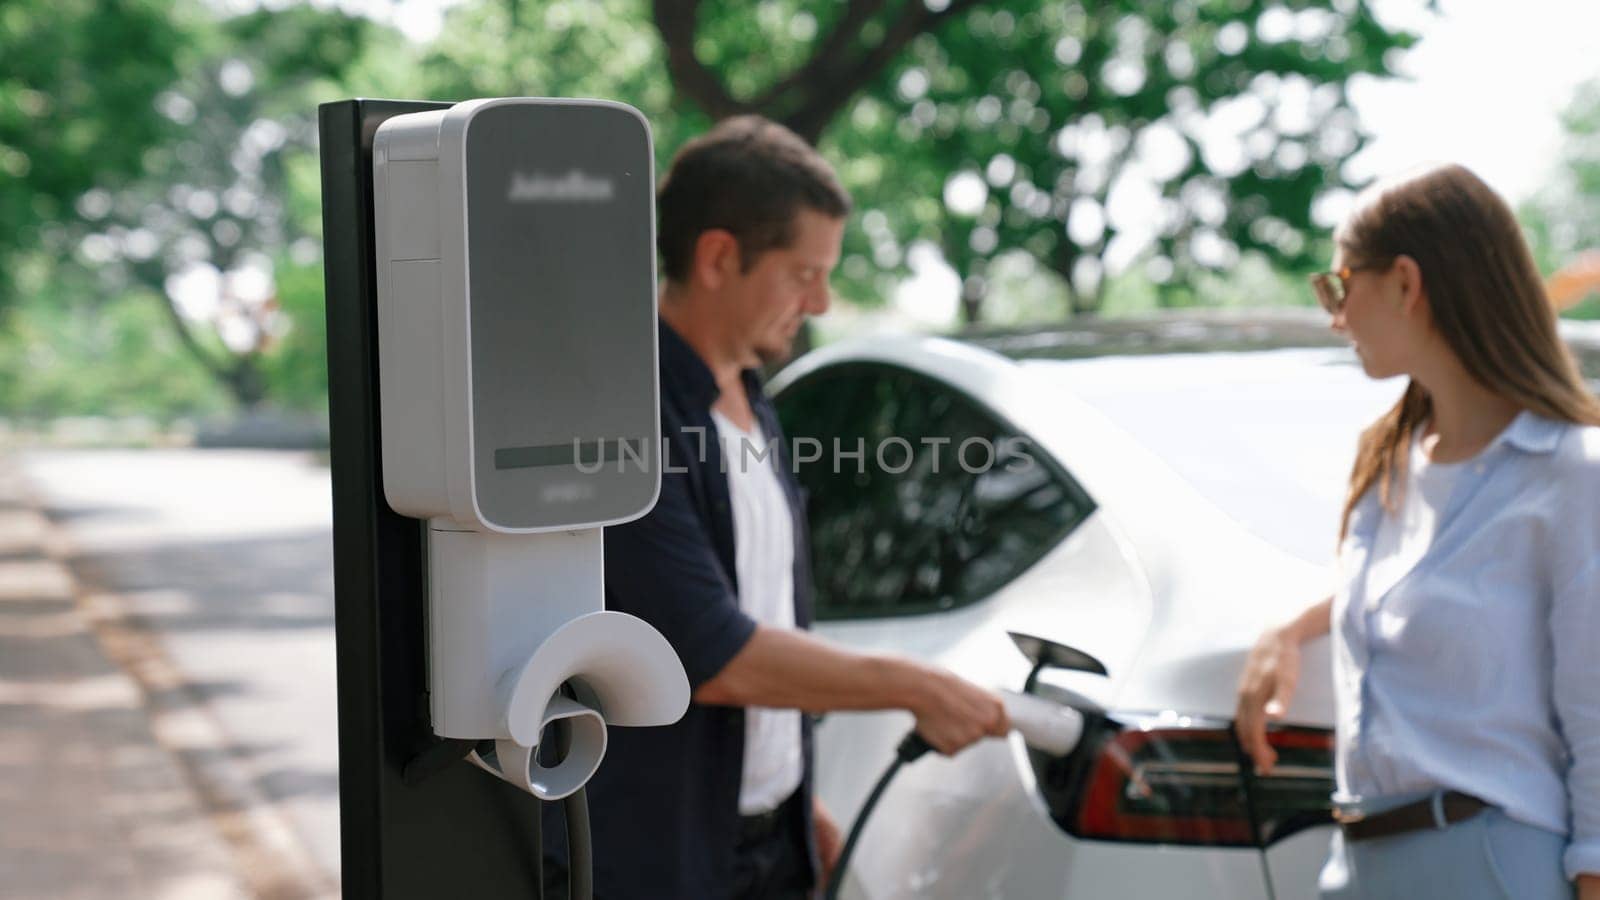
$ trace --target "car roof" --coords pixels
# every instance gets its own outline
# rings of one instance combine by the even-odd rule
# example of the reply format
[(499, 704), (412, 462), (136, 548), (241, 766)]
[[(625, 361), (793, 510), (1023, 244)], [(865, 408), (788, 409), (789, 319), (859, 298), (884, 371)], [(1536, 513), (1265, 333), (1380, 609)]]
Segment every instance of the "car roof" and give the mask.
[(1051, 327), (969, 329), (952, 338), (1016, 360), (1037, 359), (1074, 359), (1113, 356), (1202, 353), (1316, 347), (1341, 347), (1348, 343), (1330, 330), (1327, 317), (1323, 313), (1296, 308), (1254, 310), (1198, 309), (1170, 311), (1156, 315), (1119, 318), (1081, 318)]
[[(1317, 309), (1289, 307), (1252, 309), (1204, 308), (1169, 310), (1150, 315), (1112, 318), (1082, 317), (1056, 325), (1033, 325), (1015, 328), (971, 328), (949, 337), (1015, 359), (1074, 359), (1121, 355), (1160, 355), (1321, 347), (1346, 347), (1347, 341), (1330, 330), (1328, 317)], [(1558, 329), (1593, 388), (1600, 386), (1600, 321), (1559, 318)]]

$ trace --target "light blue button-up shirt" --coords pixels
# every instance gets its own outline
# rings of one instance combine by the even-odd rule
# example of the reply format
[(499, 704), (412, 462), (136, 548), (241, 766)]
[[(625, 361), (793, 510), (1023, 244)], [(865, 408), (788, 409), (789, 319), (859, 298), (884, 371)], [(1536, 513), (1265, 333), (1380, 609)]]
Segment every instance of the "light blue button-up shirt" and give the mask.
[(1380, 596), (1367, 596), (1365, 574), (1382, 511), (1375, 487), (1358, 502), (1339, 556), (1340, 577), (1332, 612), (1337, 733), (1336, 778), (1340, 802), (1446, 789), (1464, 791), (1501, 808), (1513, 819), (1571, 837), (1564, 861), (1568, 877), (1600, 871), (1600, 429), (1555, 422), (1523, 411), (1462, 473), (1426, 553), (1411, 571)]

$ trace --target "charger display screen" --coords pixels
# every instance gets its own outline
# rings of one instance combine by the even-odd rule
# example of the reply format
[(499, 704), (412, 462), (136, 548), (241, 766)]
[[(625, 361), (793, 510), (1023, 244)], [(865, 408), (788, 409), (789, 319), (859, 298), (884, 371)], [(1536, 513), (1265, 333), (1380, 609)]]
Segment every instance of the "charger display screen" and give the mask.
[(652, 154), (646, 124), (629, 110), (607, 105), (529, 103), (491, 106), (475, 113), (466, 130), (467, 249), (475, 476), (478, 507), (485, 519), (503, 527), (529, 528), (598, 523), (630, 517), (650, 505), (659, 477)]
[(590, 441), (576, 440), (570, 443), (525, 447), (500, 448), (495, 451), (494, 464), (496, 469), (510, 469), (552, 466), (573, 466), (585, 471), (611, 464), (631, 463), (642, 466), (648, 442), (641, 440), (604, 440)]

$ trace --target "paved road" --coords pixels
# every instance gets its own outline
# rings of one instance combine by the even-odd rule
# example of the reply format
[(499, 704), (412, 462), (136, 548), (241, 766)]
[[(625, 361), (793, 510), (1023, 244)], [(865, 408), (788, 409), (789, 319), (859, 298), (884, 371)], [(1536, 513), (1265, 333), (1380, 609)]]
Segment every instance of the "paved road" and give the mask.
[(254, 789), (284, 814), (319, 866), (335, 876), (339, 867), (337, 751), (330, 487), (327, 469), (308, 453), (158, 450), (30, 452), (19, 459), (27, 477), (71, 540), (74, 572), (91, 591), (97, 587), (121, 594), (137, 621), (158, 633), (170, 658), (219, 721), (228, 741), (225, 751)]
[(0, 893), (8, 900), (90, 900), (113, 897), (137, 897), (157, 900), (242, 900), (252, 895), (226, 842), (205, 814), (180, 761), (156, 736), (179, 717), (152, 716), (135, 679), (106, 656), (94, 609), (81, 601), (68, 570), (53, 557), (53, 531), (34, 507), (34, 500), (11, 460), (0, 455), (0, 812)]

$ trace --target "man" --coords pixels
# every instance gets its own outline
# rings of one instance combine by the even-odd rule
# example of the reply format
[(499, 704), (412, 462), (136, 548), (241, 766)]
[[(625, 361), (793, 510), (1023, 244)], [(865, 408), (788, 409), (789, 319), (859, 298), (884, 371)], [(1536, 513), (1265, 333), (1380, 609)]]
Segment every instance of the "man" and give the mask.
[[(825, 312), (851, 200), (820, 156), (792, 131), (754, 116), (729, 120), (682, 148), (659, 190), (661, 415), (667, 449), (659, 501), (649, 516), (605, 531), (607, 607), (639, 616), (657, 628), (678, 651), (693, 689), (693, 702), (680, 723), (662, 728), (612, 730), (605, 760), (589, 787), (596, 898), (604, 900), (808, 898), (838, 857), (838, 826), (811, 795), (811, 734), (802, 710), (903, 709), (913, 712), (919, 732), (940, 752), (954, 753), (986, 735), (1003, 735), (1009, 726), (999, 697), (934, 667), (906, 659), (852, 653), (805, 634), (812, 611), (804, 513), (774, 410), (762, 392), (757, 368), (786, 358), (805, 318)], [(546, 841), (557, 852), (546, 868), (562, 883), (563, 839), (558, 819), (547, 820)]]

